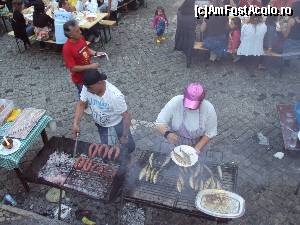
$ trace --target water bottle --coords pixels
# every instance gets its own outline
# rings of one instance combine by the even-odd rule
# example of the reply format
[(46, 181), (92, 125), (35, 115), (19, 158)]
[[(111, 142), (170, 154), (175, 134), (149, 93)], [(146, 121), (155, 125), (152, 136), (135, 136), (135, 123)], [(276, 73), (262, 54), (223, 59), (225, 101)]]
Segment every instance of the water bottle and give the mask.
[(16, 200), (9, 194), (6, 194), (3, 199), (3, 204), (9, 205), (16, 206), (17, 204)]
[(300, 126), (300, 102), (297, 102), (294, 109), (297, 123), (299, 128)]

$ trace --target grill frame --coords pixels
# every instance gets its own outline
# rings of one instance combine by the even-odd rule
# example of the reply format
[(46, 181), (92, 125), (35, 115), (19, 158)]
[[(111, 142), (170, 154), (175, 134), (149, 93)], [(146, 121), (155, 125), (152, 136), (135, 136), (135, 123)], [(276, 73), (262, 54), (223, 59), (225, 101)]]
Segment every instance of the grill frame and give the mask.
[[(163, 184), (159, 181), (155, 184), (146, 183), (146, 181), (138, 181), (138, 175), (140, 170), (145, 165), (152, 151), (139, 151), (132, 163), (133, 165), (128, 171), (124, 186), (123, 195), (124, 201), (127, 201), (150, 206), (156, 208), (168, 210), (173, 212), (182, 213), (196, 217), (200, 217), (212, 220), (222, 221), (226, 222), (230, 219), (223, 219), (210, 216), (201, 212), (195, 208), (194, 204), (196, 193), (191, 194), (190, 187), (187, 190), (180, 193), (176, 190), (176, 182), (178, 177), (178, 172), (172, 172), (174, 168), (178, 167), (171, 159), (170, 163), (162, 170), (166, 173), (159, 177), (158, 180), (163, 180)], [(223, 188), (226, 190), (236, 192), (237, 186), (238, 166), (233, 163), (222, 163), (221, 167), (223, 171), (223, 176), (226, 181), (226, 173), (230, 173), (232, 181), (231, 188)], [(154, 159), (158, 157), (158, 161), (154, 160), (154, 167), (161, 165), (168, 154), (159, 152), (154, 152)], [(205, 164), (210, 168), (215, 168), (212, 172), (216, 175), (217, 165), (221, 165), (210, 161), (205, 161)], [(148, 194), (156, 197), (158, 200), (149, 200)], [(185, 179), (185, 187), (188, 186), (187, 179)], [(167, 198), (172, 195), (174, 198), (170, 200)], [(183, 206), (185, 201), (186, 203), (186, 207)], [(172, 173), (177, 175), (172, 177)], [(173, 184), (168, 183), (172, 180)], [(162, 196), (160, 200), (159, 195)]]
[[(112, 182), (107, 192), (103, 198), (98, 198), (93, 195), (82, 192), (74, 188), (64, 186), (71, 173), (76, 173), (76, 169), (72, 168), (68, 174), (67, 178), (63, 185), (55, 184), (57, 183), (50, 182), (38, 176), (40, 171), (47, 162), (50, 155), (56, 151), (63, 152), (72, 155), (75, 141), (71, 139), (62, 137), (52, 137), (43, 148), (39, 151), (37, 155), (32, 161), (30, 167), (26, 170), (24, 174), (26, 181), (37, 184), (41, 184), (56, 188), (67, 191), (71, 191), (80, 195), (88, 197), (95, 200), (98, 200), (109, 203), (115, 200), (124, 180), (125, 172), (120, 170), (121, 162), (117, 161), (115, 164), (119, 165), (119, 170), (117, 171), (117, 175), (113, 178)], [(90, 144), (86, 142), (78, 141), (78, 149), (77, 154), (88, 154), (88, 148)]]

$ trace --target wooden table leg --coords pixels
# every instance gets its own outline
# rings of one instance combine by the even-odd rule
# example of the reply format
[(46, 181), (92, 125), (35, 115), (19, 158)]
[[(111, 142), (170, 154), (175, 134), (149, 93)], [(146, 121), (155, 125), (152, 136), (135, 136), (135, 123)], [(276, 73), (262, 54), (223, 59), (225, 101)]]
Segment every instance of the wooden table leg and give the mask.
[(44, 145), (48, 142), (48, 137), (45, 129), (43, 129), (41, 133), (41, 135)]
[(14, 171), (16, 172), (17, 176), (20, 180), (26, 192), (28, 193), (30, 189), (22, 173), (19, 168), (15, 168)]
[(6, 32), (8, 32), (8, 30), (5, 19), (2, 15), (2, 19)]

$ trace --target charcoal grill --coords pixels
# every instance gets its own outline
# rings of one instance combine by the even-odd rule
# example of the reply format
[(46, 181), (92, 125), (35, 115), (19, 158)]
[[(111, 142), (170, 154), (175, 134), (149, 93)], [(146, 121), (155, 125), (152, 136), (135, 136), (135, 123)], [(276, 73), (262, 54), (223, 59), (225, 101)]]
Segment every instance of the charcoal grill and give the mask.
[[(49, 141), (40, 151), (35, 158), (34, 158), (30, 167), (25, 173), (25, 179), (29, 182), (38, 184), (42, 184), (62, 190), (75, 192), (95, 200), (100, 200), (106, 202), (111, 202), (115, 199), (124, 179), (124, 171), (119, 170), (125, 166), (121, 164), (126, 164), (126, 162), (115, 161), (114, 163), (106, 162), (109, 166), (110, 163), (112, 168), (119, 168), (116, 175), (110, 180), (105, 179), (98, 174), (94, 173), (85, 173), (72, 168), (68, 174), (65, 182), (61, 185), (48, 181), (39, 176), (39, 173), (48, 160), (50, 155), (56, 151), (66, 153), (72, 155), (75, 141), (74, 140), (62, 137), (52, 137)], [(88, 155), (88, 148), (90, 144), (85, 142), (78, 141), (78, 154), (82, 154)], [(83, 189), (81, 184), (85, 184)]]
[[(129, 170), (124, 187), (124, 200), (136, 203), (140, 203), (154, 207), (169, 210), (199, 217), (205, 217), (209, 219), (227, 221), (227, 219), (218, 219), (202, 213), (195, 208), (195, 200), (197, 192), (192, 190), (189, 186), (188, 181), (185, 181), (184, 189), (180, 194), (177, 190), (176, 185), (180, 168), (171, 160), (169, 164), (164, 168), (159, 176), (156, 184), (149, 183), (144, 180), (140, 181), (138, 178), (141, 167), (142, 168), (147, 164), (149, 157), (152, 152), (146, 151), (140, 151), (136, 158), (134, 165)], [(236, 191), (237, 175), (238, 169), (236, 165), (232, 163), (225, 164), (220, 164), (223, 172), (222, 189), (234, 192)], [(164, 161), (168, 154), (157, 152), (154, 155), (154, 167), (159, 167)], [(211, 162), (204, 162), (212, 171), (217, 176), (217, 167), (219, 164)]]

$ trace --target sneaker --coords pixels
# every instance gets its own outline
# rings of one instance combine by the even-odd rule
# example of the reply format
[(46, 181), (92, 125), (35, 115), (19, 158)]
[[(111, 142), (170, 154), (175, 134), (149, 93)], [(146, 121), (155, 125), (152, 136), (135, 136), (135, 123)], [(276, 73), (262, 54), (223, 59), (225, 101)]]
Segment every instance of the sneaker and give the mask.
[(89, 115), (93, 114), (92, 113), (91, 109), (89, 108), (91, 107), (87, 107), (84, 111), (84, 113), (88, 114)]
[(163, 40), (166, 40), (166, 37), (162, 36), (161, 39), (161, 40), (165, 41)]
[(97, 43), (99, 42), (101, 38), (100, 35), (94, 39), (94, 42)]
[(162, 43), (161, 42), (161, 41), (158, 37), (156, 40), (157, 45), (158, 44)]
[(214, 62), (217, 58), (217, 56), (214, 52), (210, 52), (210, 61)]

